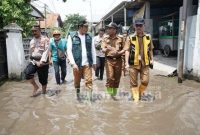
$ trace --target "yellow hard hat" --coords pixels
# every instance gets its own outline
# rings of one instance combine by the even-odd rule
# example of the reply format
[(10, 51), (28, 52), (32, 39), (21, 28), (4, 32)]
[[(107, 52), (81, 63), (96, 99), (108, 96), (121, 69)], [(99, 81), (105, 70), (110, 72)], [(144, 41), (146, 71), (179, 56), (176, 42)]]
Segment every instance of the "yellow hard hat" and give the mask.
[(61, 32), (58, 30), (54, 30), (53, 32), (53, 36), (56, 35), (61, 35)]

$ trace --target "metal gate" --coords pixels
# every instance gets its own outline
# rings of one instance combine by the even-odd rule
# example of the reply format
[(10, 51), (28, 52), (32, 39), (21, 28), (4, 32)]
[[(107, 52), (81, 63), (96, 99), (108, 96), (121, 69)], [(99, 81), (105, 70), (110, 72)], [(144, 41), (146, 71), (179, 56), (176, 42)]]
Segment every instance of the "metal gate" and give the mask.
[(6, 36), (5, 32), (1, 32), (0, 30), (0, 81), (8, 77), (7, 61), (6, 44)]

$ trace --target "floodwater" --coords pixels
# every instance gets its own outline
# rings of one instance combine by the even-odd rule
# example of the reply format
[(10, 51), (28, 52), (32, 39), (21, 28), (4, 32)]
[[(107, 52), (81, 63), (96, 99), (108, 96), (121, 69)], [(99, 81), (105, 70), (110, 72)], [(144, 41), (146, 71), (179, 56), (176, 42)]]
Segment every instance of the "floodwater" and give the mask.
[(131, 135), (135, 134), (146, 135), (200, 135), (200, 84), (196, 82), (187, 80), (182, 84), (177, 84), (176, 78), (168, 78), (156, 75), (159, 71), (152, 71), (151, 76), (151, 80), (147, 92), (155, 95), (156, 99), (150, 102), (140, 102), (136, 104), (128, 100), (129, 84), (128, 77), (122, 77), (120, 87), (120, 93), (126, 93), (119, 96), (119, 101), (114, 101), (106, 97), (104, 93), (105, 87), (105, 81), (94, 80), (94, 93), (99, 96), (98, 100), (92, 103), (85, 101), (82, 103), (78, 103), (75, 98), (75, 92), (73, 88), (72, 74), (67, 74), (68, 82), (60, 86), (56, 86), (55, 81), (50, 73), (48, 89), (55, 90), (61, 90), (61, 93), (51, 96), (43, 95), (33, 98), (30, 97), (32, 90), (30, 85), (24, 81), (22, 82), (7, 82), (2, 86), (0, 88), (0, 135), (79, 135)]

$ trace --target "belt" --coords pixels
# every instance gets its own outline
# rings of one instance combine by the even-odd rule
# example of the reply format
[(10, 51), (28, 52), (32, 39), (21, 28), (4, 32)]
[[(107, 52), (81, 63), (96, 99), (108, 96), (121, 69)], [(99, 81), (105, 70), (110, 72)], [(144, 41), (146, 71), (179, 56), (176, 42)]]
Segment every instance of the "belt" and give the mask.
[(116, 59), (121, 59), (121, 57), (118, 57), (106, 56), (107, 59), (118, 60)]

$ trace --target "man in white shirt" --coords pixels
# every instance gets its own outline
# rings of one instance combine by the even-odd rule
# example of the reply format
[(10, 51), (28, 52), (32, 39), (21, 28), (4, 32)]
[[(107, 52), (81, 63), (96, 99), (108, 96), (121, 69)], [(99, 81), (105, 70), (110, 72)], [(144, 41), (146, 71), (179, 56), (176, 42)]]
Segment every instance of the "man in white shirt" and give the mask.
[(102, 41), (105, 31), (105, 30), (106, 29), (102, 28), (100, 29), (99, 30), (98, 35), (94, 37), (93, 43), (96, 49), (96, 57), (97, 55), (96, 60), (97, 66), (96, 68), (95, 75), (99, 80), (103, 80), (104, 69), (105, 63), (105, 55), (103, 51), (102, 53), (102, 49), (101, 47)]
[(80, 85), (81, 77), (84, 76), (85, 81), (85, 85), (88, 93), (89, 99), (92, 100), (92, 67), (93, 67), (95, 71), (96, 65), (96, 55), (95, 48), (92, 44), (92, 37), (87, 33), (88, 29), (88, 23), (84, 20), (85, 21), (81, 21), (78, 26), (78, 31), (72, 32), (69, 33), (68, 40), (68, 45), (67, 52), (69, 60), (73, 68), (74, 80), (74, 85), (76, 89), (77, 98), (79, 101), (81, 100), (80, 95)]

